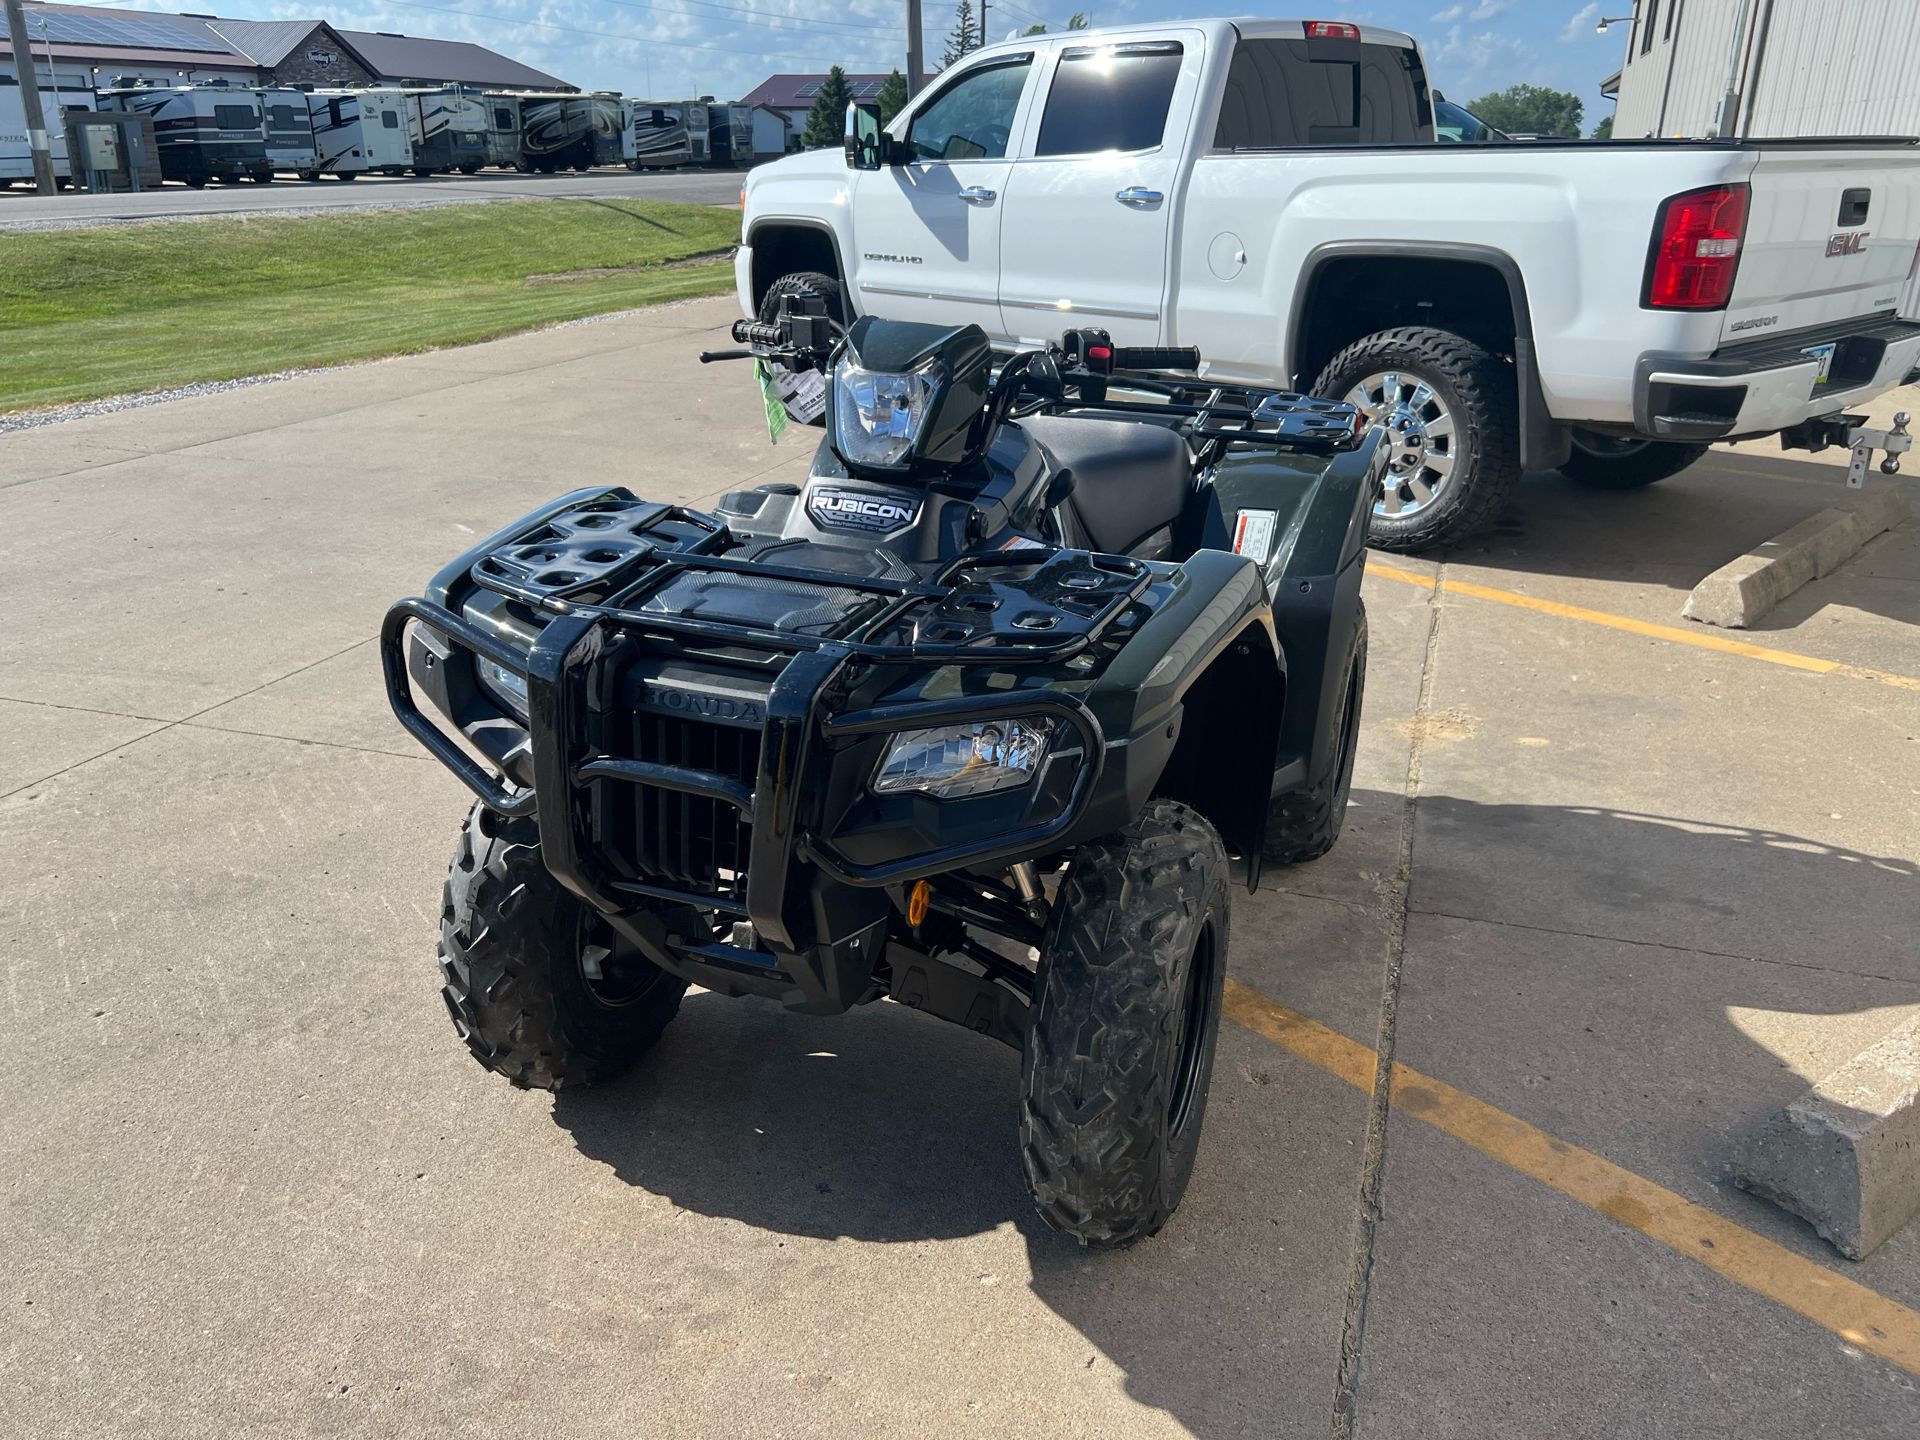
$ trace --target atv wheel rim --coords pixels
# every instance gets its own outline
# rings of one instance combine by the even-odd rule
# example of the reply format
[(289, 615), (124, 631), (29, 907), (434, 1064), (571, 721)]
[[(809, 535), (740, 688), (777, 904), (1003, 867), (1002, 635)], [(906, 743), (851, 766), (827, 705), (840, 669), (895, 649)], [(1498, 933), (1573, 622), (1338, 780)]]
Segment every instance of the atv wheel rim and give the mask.
[(1374, 509), (1376, 516), (1407, 517), (1427, 509), (1443, 494), (1455, 470), (1458, 456), (1455, 417), (1433, 388), (1417, 376), (1389, 370), (1368, 376), (1352, 387), (1344, 399), (1362, 410), (1373, 425), (1383, 428), (1389, 437), (1389, 462)]
[(608, 1009), (624, 1008), (640, 1001), (665, 974), (640, 955), (597, 915), (589, 914), (582, 919), (576, 952), (581, 978), (588, 992), (597, 1004)]
[(1210, 914), (1202, 925), (1189, 966), (1176, 1062), (1169, 1094), (1168, 1135), (1179, 1135), (1196, 1110), (1207, 1037), (1214, 1020), (1215, 998), (1220, 988), (1216, 970), (1218, 956), (1213, 919)]

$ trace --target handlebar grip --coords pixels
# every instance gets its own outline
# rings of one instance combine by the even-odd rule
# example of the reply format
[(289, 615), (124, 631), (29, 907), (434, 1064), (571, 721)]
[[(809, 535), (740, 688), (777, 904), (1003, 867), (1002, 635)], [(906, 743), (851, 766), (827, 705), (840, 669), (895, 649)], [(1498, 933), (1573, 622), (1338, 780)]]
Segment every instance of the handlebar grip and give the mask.
[(1115, 346), (1112, 352), (1111, 366), (1117, 370), (1156, 370), (1197, 371), (1201, 363), (1201, 352), (1195, 347), (1137, 347)]
[(770, 346), (779, 346), (785, 344), (788, 338), (788, 327), (783, 323), (770, 323), (743, 319), (734, 322), (731, 328), (731, 336), (737, 343)]

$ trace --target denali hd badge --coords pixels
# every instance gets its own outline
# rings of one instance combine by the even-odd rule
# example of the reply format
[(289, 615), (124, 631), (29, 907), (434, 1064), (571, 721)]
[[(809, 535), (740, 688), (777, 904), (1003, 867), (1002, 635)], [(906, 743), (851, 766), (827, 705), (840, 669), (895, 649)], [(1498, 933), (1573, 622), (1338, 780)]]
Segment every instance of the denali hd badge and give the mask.
[(919, 515), (921, 503), (918, 497), (817, 484), (810, 487), (806, 499), (806, 510), (810, 517), (823, 528), (860, 530), (875, 533), (889, 533), (913, 524)]

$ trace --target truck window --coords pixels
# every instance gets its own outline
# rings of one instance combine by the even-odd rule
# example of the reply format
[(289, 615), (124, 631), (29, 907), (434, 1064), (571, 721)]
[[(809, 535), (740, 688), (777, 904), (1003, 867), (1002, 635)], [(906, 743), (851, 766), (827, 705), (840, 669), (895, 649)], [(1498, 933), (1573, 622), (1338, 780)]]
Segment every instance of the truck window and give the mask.
[(1353, 45), (1301, 40), (1256, 39), (1239, 41), (1231, 62), (1214, 143), (1218, 149), (1266, 149), (1328, 144), (1375, 144), (1408, 143), (1433, 139), (1426, 81), (1415, 50), (1405, 47), (1373, 44)]
[(1160, 145), (1173, 91), (1182, 63), (1182, 47), (1176, 43), (1150, 45), (1069, 49), (1062, 54), (1049, 94), (1036, 147), (1037, 156), (1073, 155), (1109, 151), (1141, 151)]
[(906, 138), (916, 160), (927, 161), (1004, 158), (1032, 58), (1029, 53), (973, 69), (944, 90), (913, 118)]

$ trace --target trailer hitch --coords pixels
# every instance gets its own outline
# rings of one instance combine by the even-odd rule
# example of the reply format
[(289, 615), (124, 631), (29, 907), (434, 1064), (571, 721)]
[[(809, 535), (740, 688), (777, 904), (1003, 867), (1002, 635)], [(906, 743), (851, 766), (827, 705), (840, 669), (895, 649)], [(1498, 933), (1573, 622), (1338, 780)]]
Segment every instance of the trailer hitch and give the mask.
[(1848, 488), (1859, 489), (1863, 487), (1876, 449), (1884, 450), (1887, 454), (1878, 467), (1882, 474), (1893, 475), (1900, 473), (1902, 455), (1911, 450), (1912, 438), (1907, 429), (1911, 418), (1908, 412), (1902, 411), (1894, 415), (1891, 428), (1885, 431), (1859, 426), (1848, 431), (1847, 439), (1851, 452), (1847, 476)]

